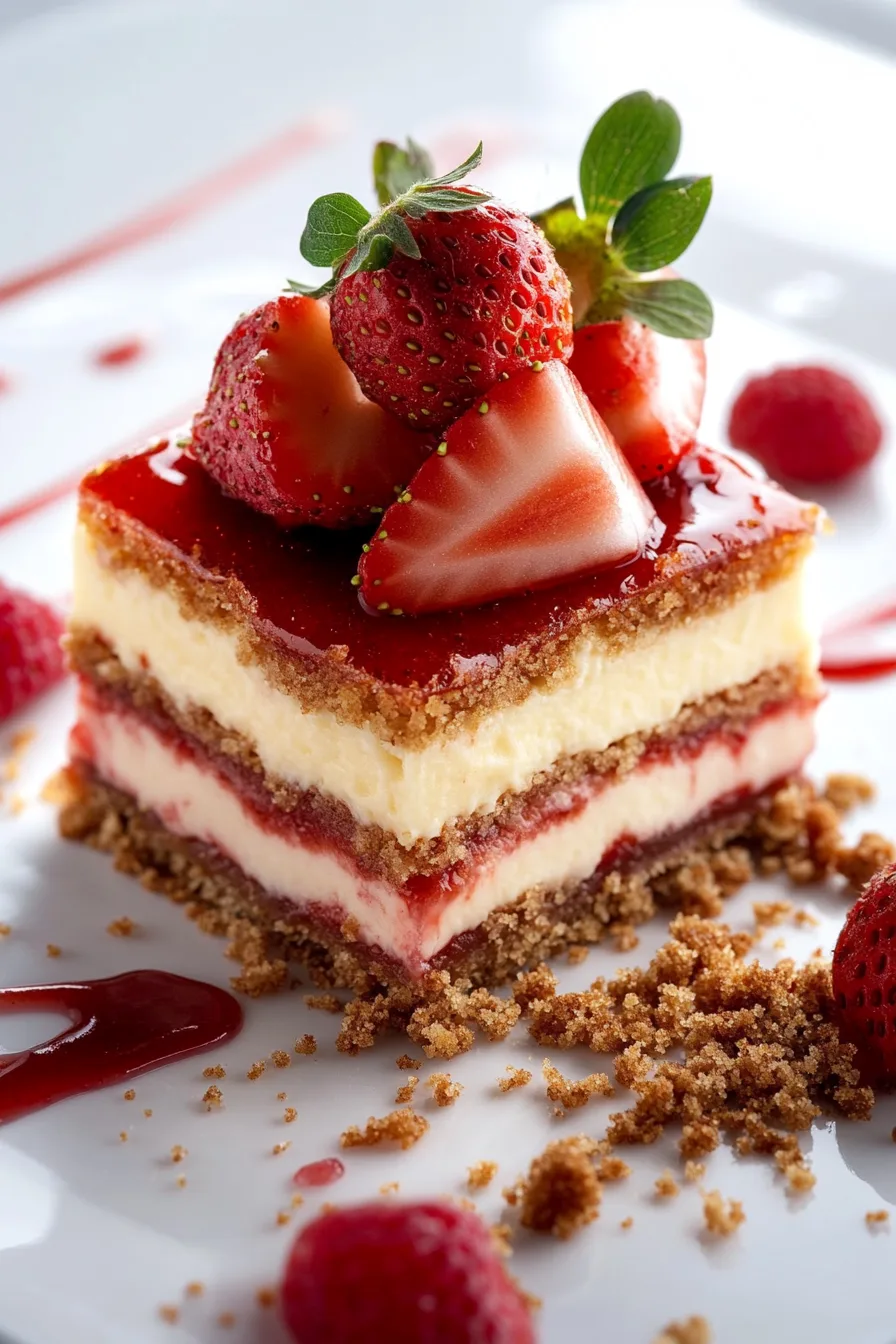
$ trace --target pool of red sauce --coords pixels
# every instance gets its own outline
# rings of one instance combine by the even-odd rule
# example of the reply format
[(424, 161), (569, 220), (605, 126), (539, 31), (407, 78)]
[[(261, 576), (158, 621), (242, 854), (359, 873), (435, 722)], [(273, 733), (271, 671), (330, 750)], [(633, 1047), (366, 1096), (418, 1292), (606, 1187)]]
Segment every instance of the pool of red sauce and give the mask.
[(51, 1011), (67, 1015), (72, 1025), (47, 1041), (21, 1051), (0, 1055), (0, 1125), (68, 1097), (122, 1082), (180, 1058), (198, 1053), (232, 1039), (242, 1029), (243, 1012), (235, 997), (215, 986), (157, 970), (138, 970), (99, 980), (0, 989), (0, 1014)]
[(345, 675), (372, 676), (389, 685), (446, 689), (490, 675), (506, 651), (525, 643), (536, 644), (574, 628), (584, 616), (607, 608), (682, 571), (718, 563), (763, 540), (813, 527), (815, 512), (771, 482), (755, 476), (725, 455), (707, 449), (688, 454), (671, 474), (647, 487), (664, 529), (656, 549), (619, 568), (602, 571), (547, 590), (501, 600), (470, 610), (410, 618), (368, 616), (362, 609), (350, 581), (356, 570), (364, 533), (298, 529), (283, 532), (271, 519), (224, 495), (199, 464), (171, 447), (162, 446), (119, 460), (88, 476), (81, 487), (82, 504), (98, 508), (112, 528), (136, 528), (150, 535), (151, 546), (178, 558), (198, 580), (231, 586), (261, 634), (297, 658), (316, 658), (328, 653)]
[(889, 598), (878, 604), (835, 621), (825, 630), (822, 641), (821, 673), (829, 680), (865, 681), (896, 673), (896, 653), (877, 652), (870, 648), (869, 639), (882, 627), (896, 624), (896, 600)]
[(299, 1188), (314, 1188), (326, 1186), (333, 1184), (343, 1176), (345, 1171), (344, 1164), (337, 1158), (330, 1157), (318, 1160), (304, 1165), (295, 1172), (292, 1178), (292, 1183)]

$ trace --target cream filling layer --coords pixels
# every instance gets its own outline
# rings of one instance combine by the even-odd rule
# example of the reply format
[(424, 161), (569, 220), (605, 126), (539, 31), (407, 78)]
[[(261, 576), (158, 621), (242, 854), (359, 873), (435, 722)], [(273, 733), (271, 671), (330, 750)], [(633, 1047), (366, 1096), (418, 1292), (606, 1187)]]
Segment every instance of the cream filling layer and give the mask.
[(557, 683), (536, 687), (523, 702), (489, 714), (474, 730), (412, 750), (386, 743), (371, 731), (341, 722), (327, 712), (303, 712), (297, 701), (270, 685), (260, 667), (240, 660), (237, 636), (204, 621), (182, 617), (175, 598), (135, 572), (105, 567), (84, 524), (77, 539), (73, 621), (99, 631), (128, 669), (148, 668), (178, 706), (207, 709), (223, 727), (240, 733), (253, 743), (266, 770), (304, 788), (315, 787), (346, 803), (360, 821), (392, 831), (404, 846), (437, 836), (446, 824), (479, 812), (491, 812), (504, 792), (525, 790), (540, 771), (549, 769), (564, 755), (601, 751), (628, 734), (648, 731), (674, 717), (687, 704), (739, 684), (785, 663), (809, 670), (818, 664), (815, 631), (806, 615), (802, 572), (740, 598), (721, 611), (647, 632), (612, 657), (597, 637), (580, 643), (572, 670)]
[(759, 791), (778, 778), (798, 769), (813, 745), (813, 710), (802, 704), (757, 721), (747, 736), (736, 742), (721, 736), (707, 740), (700, 752), (641, 766), (593, 793), (579, 809), (554, 819), (510, 849), (503, 847), (485, 856), (453, 894), (441, 903), (408, 900), (401, 890), (385, 882), (364, 880), (335, 850), (318, 850), (263, 828), (230, 786), (161, 739), (156, 732), (134, 716), (85, 704), (80, 712), (95, 767), (104, 778), (134, 797), (142, 808), (155, 812), (171, 832), (212, 844), (270, 893), (327, 913), (338, 925), (349, 915), (358, 922), (360, 939), (395, 957), (416, 975), (456, 935), (478, 926), (492, 912), (534, 887), (553, 888), (587, 879), (622, 835), (644, 840), (682, 828), (718, 800), (738, 790)]

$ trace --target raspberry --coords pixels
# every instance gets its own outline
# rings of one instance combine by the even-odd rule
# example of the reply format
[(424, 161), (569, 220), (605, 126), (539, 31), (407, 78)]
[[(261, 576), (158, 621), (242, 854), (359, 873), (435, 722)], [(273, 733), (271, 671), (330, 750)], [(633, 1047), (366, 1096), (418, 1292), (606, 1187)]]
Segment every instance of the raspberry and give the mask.
[(63, 621), (52, 608), (23, 592), (9, 588), (0, 581), (0, 720), (7, 718), (36, 696), (61, 679), (64, 674), (64, 661), (59, 641), (63, 631)]
[(858, 1063), (866, 1080), (872, 1083), (896, 1083), (896, 865), (890, 865), (874, 875), (849, 913), (837, 942), (832, 963), (832, 977), (836, 1016), (842, 1035), (859, 1046)]
[(731, 410), (728, 433), (732, 445), (756, 456), (772, 473), (800, 482), (817, 483), (844, 479), (872, 461), (881, 446), (884, 430), (868, 397), (851, 379), (833, 370), (816, 366), (783, 367), (749, 380), (737, 397)]
[(394, 1344), (534, 1344), (535, 1336), (528, 1307), (505, 1270), (486, 1227), (476, 1214), (434, 1201), (415, 1205), (372, 1204), (335, 1210), (320, 1216), (301, 1231), (290, 1253), (281, 1292), (283, 1316), (297, 1344), (372, 1344), (378, 1340)]

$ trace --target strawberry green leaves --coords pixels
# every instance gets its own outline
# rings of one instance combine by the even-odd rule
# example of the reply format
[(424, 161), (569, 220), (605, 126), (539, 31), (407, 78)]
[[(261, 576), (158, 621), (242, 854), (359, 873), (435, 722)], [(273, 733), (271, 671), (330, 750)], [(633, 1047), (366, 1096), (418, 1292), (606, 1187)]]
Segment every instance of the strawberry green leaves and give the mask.
[(692, 242), (706, 214), (713, 191), (710, 177), (666, 178), (677, 160), (681, 137), (680, 122), (672, 106), (646, 92), (635, 92), (615, 102), (598, 120), (587, 139), (580, 164), (580, 185), (585, 214), (583, 219), (571, 197), (536, 217), (572, 282), (576, 326), (617, 319), (626, 313), (663, 334), (701, 340), (712, 332), (712, 309), (709, 299), (693, 283), (655, 275), (675, 262)]
[(381, 209), (373, 216), (358, 200), (344, 193), (333, 193), (314, 200), (300, 242), (301, 255), (312, 265), (332, 268), (332, 275), (318, 287), (288, 280), (286, 289), (318, 298), (333, 291), (340, 280), (361, 271), (382, 270), (397, 252), (416, 260), (421, 254), (406, 219), (419, 219), (431, 211), (454, 212), (469, 210), (492, 198), (489, 193), (470, 186), (459, 188), (453, 185), (479, 166), (483, 154), (481, 143), (461, 165), (441, 176), (433, 176), (432, 164), (427, 152), (409, 139), (406, 150), (390, 142), (379, 142), (374, 151), (374, 182)]
[(580, 188), (586, 215), (603, 215), (608, 221), (626, 200), (644, 187), (667, 177), (678, 156), (681, 137), (680, 122), (675, 110), (667, 103), (643, 91), (633, 93), (617, 101), (598, 119), (586, 142), (580, 162)]

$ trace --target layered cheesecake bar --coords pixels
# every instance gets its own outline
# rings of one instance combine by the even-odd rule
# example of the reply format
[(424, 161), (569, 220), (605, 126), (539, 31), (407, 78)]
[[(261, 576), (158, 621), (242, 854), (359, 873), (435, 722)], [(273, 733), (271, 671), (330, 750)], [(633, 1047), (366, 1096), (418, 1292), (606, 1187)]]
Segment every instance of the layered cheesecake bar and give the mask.
[(696, 449), (645, 490), (660, 520), (656, 545), (630, 563), (471, 609), (399, 619), (369, 616), (352, 588), (359, 543), (354, 532), (280, 528), (272, 519), (225, 494), (192, 455), (166, 442), (93, 471), (81, 485), (70, 652), (80, 685), (79, 719), (71, 737), (75, 794), (62, 821), (65, 832), (104, 848), (167, 893), (252, 920), (296, 956), (334, 967), (336, 979), (361, 965), (386, 982), (415, 983), (436, 967), (480, 983), (500, 982), (525, 964), (649, 913), (634, 872), (649, 881), (743, 833), (773, 790), (799, 772), (811, 748), (818, 697), (815, 632), (806, 614), (803, 585), (818, 512), (719, 452)]

